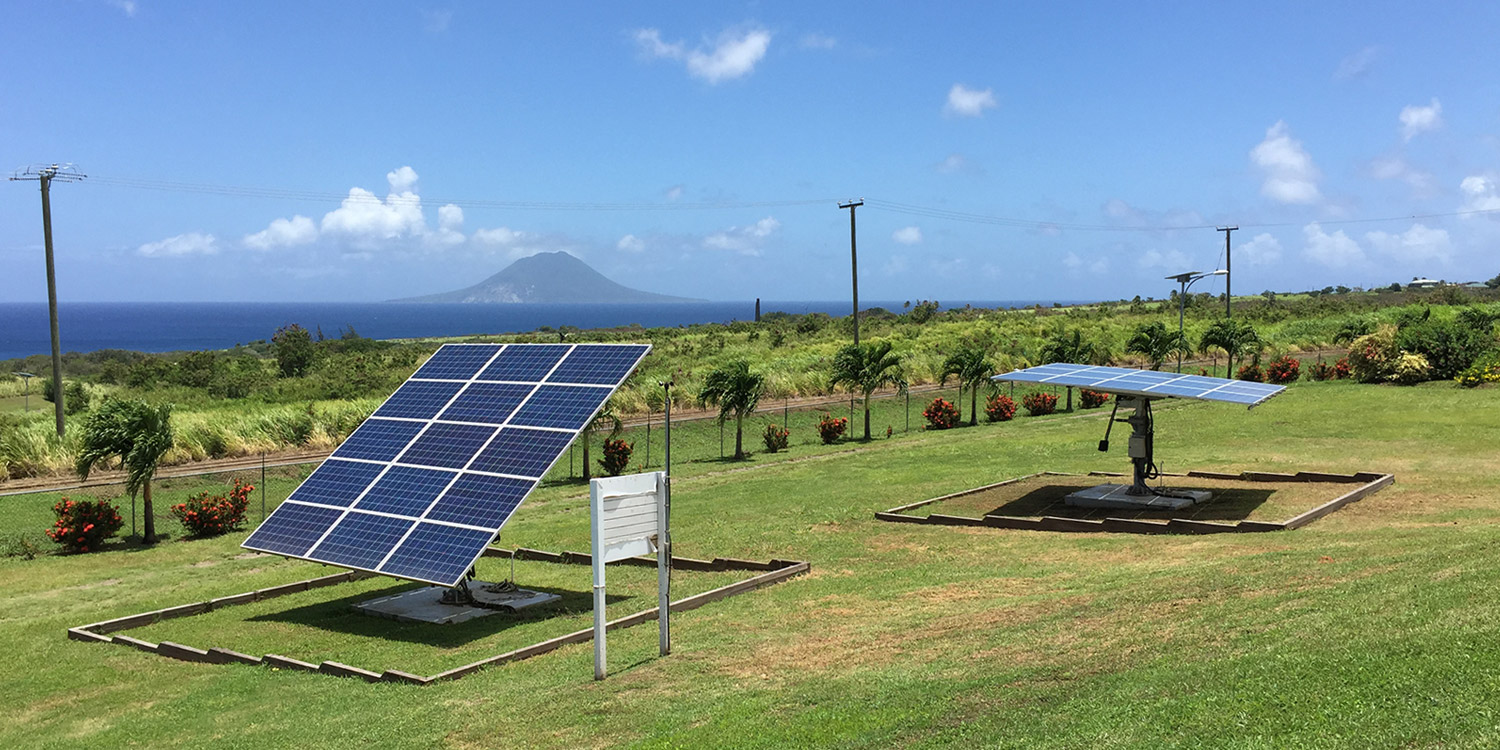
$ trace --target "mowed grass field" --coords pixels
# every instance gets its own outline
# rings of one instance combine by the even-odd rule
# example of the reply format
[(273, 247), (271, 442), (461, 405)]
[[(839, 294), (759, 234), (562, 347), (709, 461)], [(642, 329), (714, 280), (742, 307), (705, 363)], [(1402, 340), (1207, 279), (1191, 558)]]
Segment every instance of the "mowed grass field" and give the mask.
[[(1041, 470), (1125, 470), (1123, 443), (1107, 456), (1094, 450), (1107, 414), (1060, 415), (751, 460), (697, 465), (674, 482), (674, 533), (683, 556), (809, 559), (812, 574), (674, 617), (674, 654), (659, 659), (651, 624), (610, 635), (611, 677), (593, 682), (589, 643), (423, 689), (253, 667), (190, 665), (116, 646), (67, 641), (65, 627), (319, 575), (328, 569), (271, 557), (241, 557), (240, 534), (216, 540), (170, 542), (152, 549), (0, 561), (0, 746), (427, 747), (1495, 747), (1500, 735), (1500, 389), (1461, 390), (1442, 383), (1404, 389), (1335, 383), (1301, 383), (1252, 413), (1229, 405), (1175, 404), (1157, 410), (1157, 452), (1168, 470), (1392, 471), (1396, 485), (1297, 532), (1211, 536), (1084, 535), (889, 524), (872, 519), (877, 510)], [(491, 645), (500, 651), (523, 631), (566, 631), (573, 623), (495, 618), (461, 632), (352, 621), (329, 603), (391, 587), (379, 579), (143, 628), (140, 635), (318, 660), (348, 655), (362, 666), (429, 669), (463, 662)], [(503, 543), (547, 549), (587, 549), (587, 513), (580, 485), (551, 485), (522, 507)], [(516, 569), (521, 581), (586, 594), (587, 568), (563, 573), (530, 563)], [(624, 576), (611, 616), (649, 606), (649, 581)], [(721, 583), (679, 573), (683, 595)], [(558, 617), (586, 622), (587, 611), (574, 607)]]

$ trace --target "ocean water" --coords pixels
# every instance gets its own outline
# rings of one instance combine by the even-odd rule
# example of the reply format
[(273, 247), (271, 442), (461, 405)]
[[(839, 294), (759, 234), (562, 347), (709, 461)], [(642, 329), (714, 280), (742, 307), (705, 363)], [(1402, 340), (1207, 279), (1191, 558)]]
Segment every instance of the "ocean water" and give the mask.
[[(592, 328), (638, 325), (649, 327), (754, 320), (754, 301), (653, 304), (269, 303), (59, 303), (60, 342), (64, 352), (88, 352), (106, 348), (153, 352), (218, 349), (270, 338), (277, 328), (294, 322), (333, 338), (350, 325), (361, 335), (375, 339), (527, 332), (542, 326)], [(45, 303), (0, 303), (0, 360), (50, 353), (48, 314)], [(762, 314), (777, 311), (796, 313), (823, 312), (838, 316), (849, 314), (849, 301), (762, 301)], [(944, 307), (1018, 307), (1053, 303), (1049, 301), (960, 301)], [(862, 304), (862, 308), (882, 307), (900, 313), (904, 303), (875, 300)]]

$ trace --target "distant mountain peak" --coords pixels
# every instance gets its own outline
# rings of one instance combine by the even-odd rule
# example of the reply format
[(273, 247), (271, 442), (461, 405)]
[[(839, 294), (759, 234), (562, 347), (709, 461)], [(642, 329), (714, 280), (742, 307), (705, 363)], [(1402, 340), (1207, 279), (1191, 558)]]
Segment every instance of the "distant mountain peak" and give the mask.
[(393, 300), (397, 302), (549, 303), (658, 303), (703, 301), (631, 289), (610, 280), (576, 257), (564, 251), (537, 254), (519, 259), (497, 273), (475, 285), (450, 292)]

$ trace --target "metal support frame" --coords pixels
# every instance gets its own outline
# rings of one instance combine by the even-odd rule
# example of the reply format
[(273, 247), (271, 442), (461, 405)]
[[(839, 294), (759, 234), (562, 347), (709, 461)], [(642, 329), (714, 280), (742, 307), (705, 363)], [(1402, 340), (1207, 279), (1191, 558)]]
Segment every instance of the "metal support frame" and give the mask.
[[(1151, 399), (1139, 396), (1117, 395), (1105, 437), (1099, 444), (1099, 451), (1107, 451), (1109, 446), (1109, 434), (1115, 422), (1129, 424), (1132, 428), (1128, 450), (1133, 466), (1133, 481), (1126, 494), (1132, 496), (1151, 496), (1157, 494), (1145, 483), (1156, 475), (1154, 460), (1154, 422), (1151, 411)], [(1121, 407), (1132, 409), (1131, 415), (1123, 419), (1115, 417)]]

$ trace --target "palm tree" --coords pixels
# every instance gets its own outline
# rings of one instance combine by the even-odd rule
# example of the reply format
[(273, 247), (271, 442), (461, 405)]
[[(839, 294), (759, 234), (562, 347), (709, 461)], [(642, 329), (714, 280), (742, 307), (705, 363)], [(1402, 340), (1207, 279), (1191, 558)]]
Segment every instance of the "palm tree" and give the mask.
[(1126, 346), (1126, 351), (1145, 355), (1152, 364), (1151, 370), (1159, 370), (1169, 356), (1179, 353), (1191, 355), (1192, 349), (1184, 335), (1179, 332), (1171, 332), (1161, 321), (1137, 326)]
[(892, 345), (888, 340), (858, 345), (850, 344), (843, 347), (836, 353), (832, 363), (833, 371), (830, 380), (830, 388), (842, 385), (862, 394), (863, 401), (864, 423), (864, 440), (871, 440), (869, 403), (872, 392), (882, 387), (893, 386), (905, 392), (907, 384), (900, 366), (900, 356), (892, 352)]
[(1221, 349), (1226, 352), (1228, 368), (1227, 376), (1233, 377), (1234, 365), (1241, 356), (1248, 353), (1258, 353), (1264, 344), (1249, 322), (1221, 319), (1211, 324), (1199, 341), (1199, 351), (1206, 353), (1213, 348)]
[(155, 406), (136, 400), (109, 399), (85, 419), (75, 469), (79, 476), (86, 479), (93, 467), (116, 456), (126, 472), (126, 489), (133, 497), (138, 490), (142, 491), (144, 516), (144, 544), (156, 543), (152, 502), (151, 481), (162, 457), (173, 445), (170, 404)]
[(750, 372), (748, 361), (736, 360), (708, 374), (699, 393), (698, 399), (701, 406), (719, 406), (718, 422), (723, 423), (732, 413), (736, 421), (734, 459), (745, 458), (742, 439), (743, 419), (755, 409), (765, 389), (765, 375)]
[(968, 387), (971, 391), (971, 426), (977, 425), (977, 393), (981, 385), (985, 384), (995, 369), (993, 363), (987, 359), (985, 350), (978, 346), (969, 346), (961, 349), (948, 357), (943, 366), (940, 383), (944, 383), (949, 375), (955, 375), (959, 381), (961, 388)]
[(1044, 343), (1040, 352), (1041, 363), (1067, 363), (1100, 365), (1107, 364), (1111, 358), (1107, 348), (1094, 342), (1084, 340), (1080, 330), (1076, 328), (1069, 330), (1059, 328)]

